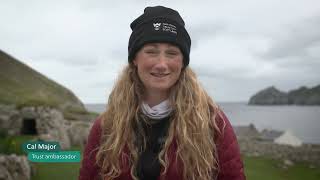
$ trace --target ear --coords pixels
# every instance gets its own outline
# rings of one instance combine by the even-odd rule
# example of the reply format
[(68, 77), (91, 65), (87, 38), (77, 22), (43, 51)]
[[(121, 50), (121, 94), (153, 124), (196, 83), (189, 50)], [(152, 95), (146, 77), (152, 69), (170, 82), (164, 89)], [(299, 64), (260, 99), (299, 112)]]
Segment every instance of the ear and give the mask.
[(135, 67), (136, 66), (137, 66), (136, 58), (135, 57), (132, 61)]

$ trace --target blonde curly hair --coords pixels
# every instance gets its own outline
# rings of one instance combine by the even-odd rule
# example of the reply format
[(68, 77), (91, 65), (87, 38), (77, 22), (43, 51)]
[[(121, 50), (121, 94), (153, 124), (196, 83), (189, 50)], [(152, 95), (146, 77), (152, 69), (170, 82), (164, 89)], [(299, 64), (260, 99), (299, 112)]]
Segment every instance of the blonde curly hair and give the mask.
[[(185, 67), (182, 71), (178, 80), (170, 90), (170, 95), (169, 99), (174, 111), (166, 140), (163, 147), (158, 156), (160, 163), (163, 167), (163, 175), (167, 172), (169, 165), (168, 150), (173, 143), (177, 144), (176, 158), (182, 165), (183, 178), (190, 180), (209, 180), (216, 176), (218, 167), (215, 139), (216, 135), (220, 132), (215, 120), (218, 111), (218, 107), (201, 86), (195, 74), (189, 67)], [(109, 97), (106, 110), (102, 115), (102, 131), (101, 144), (98, 150), (96, 157), (97, 164), (101, 167), (101, 176), (105, 179), (111, 180), (116, 178), (122, 173), (123, 159), (127, 157), (130, 168), (131, 176), (136, 180), (138, 179), (135, 169), (137, 167), (139, 148), (135, 146), (137, 130), (140, 134), (142, 129), (137, 127), (140, 118), (140, 107), (144, 92), (144, 87), (138, 76), (136, 68), (133, 64), (129, 64), (124, 69), (116, 83)], [(127, 154), (123, 151), (127, 149)], [(143, 142), (146, 141), (144, 136)]]

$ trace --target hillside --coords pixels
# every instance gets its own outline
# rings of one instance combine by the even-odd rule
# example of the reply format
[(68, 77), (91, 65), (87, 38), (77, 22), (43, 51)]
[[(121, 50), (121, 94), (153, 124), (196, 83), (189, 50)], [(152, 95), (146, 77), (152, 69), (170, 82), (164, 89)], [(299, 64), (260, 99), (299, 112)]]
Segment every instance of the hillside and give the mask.
[(274, 87), (275, 86), (270, 86), (272, 87), (269, 87), (260, 91), (251, 97), (249, 101), (249, 104), (264, 105), (279, 105), (288, 104), (288, 100), (287, 93), (283, 92), (282, 92)]
[(293, 104), (310, 105), (320, 105), (320, 85), (310, 88), (305, 87), (301, 87), (298, 89), (290, 91), (288, 93), (289, 104)]
[(0, 104), (14, 104), (20, 107), (24, 106), (43, 105), (54, 107), (60, 109), (64, 111), (69, 110), (73, 111), (84, 112), (86, 111), (83, 104), (71, 91), (59, 84), (41, 74), (25, 64), (21, 62), (4, 52), (0, 50)]
[(261, 105), (320, 105), (320, 85), (311, 88), (303, 87), (287, 92), (283, 92), (279, 90), (273, 86), (267, 88), (260, 91), (251, 97), (248, 104)]

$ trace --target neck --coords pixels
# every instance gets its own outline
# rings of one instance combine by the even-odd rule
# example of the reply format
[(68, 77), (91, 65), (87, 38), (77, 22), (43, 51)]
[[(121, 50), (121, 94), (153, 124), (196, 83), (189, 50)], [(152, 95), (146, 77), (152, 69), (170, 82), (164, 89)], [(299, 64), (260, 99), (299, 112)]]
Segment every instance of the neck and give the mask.
[(158, 91), (156, 92), (152, 91), (151, 93), (150, 91), (146, 93), (145, 100), (147, 104), (151, 107), (155, 106), (155, 105), (159, 104), (163, 101), (167, 99), (169, 96), (168, 92), (162, 91)]

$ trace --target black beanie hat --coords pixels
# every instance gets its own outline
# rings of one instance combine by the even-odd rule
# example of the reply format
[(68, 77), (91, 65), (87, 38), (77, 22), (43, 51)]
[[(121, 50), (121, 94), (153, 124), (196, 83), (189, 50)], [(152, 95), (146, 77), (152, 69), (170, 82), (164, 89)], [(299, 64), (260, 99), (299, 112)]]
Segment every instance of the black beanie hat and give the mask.
[(133, 60), (137, 52), (144, 44), (154, 42), (167, 42), (175, 45), (179, 47), (183, 54), (184, 60), (184, 66), (187, 66), (189, 63), (189, 57), (191, 44), (191, 40), (189, 35), (185, 28), (185, 24), (182, 18), (177, 11), (166, 7), (160, 6), (153, 7), (146, 7), (143, 14), (133, 21), (130, 25), (132, 32), (129, 40), (128, 51), (128, 59), (129, 63)]

